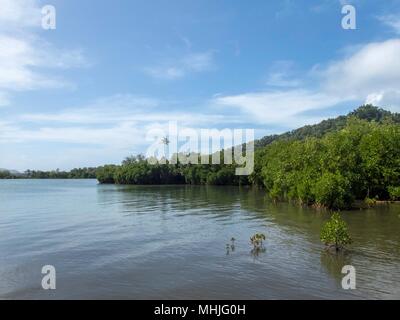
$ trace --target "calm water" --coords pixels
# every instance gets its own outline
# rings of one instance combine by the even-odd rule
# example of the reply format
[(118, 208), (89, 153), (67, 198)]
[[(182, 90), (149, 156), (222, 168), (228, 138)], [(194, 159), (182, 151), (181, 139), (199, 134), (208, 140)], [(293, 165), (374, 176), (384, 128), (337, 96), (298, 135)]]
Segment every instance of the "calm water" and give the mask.
[[(0, 298), (7, 299), (91, 298), (156, 299), (274, 299), (278, 298), (311, 299), (400, 299), (400, 206), (394, 205), (363, 211), (346, 212), (343, 217), (348, 223), (354, 242), (348, 254), (335, 256), (326, 253), (318, 240), (321, 224), (329, 218), (326, 213), (284, 204), (275, 205), (268, 202), (262, 191), (232, 187), (142, 186), (127, 187), (98, 185), (95, 180), (28, 180), (8, 181), (0, 180)], [(357, 273), (357, 289), (351, 292), (341, 289), (341, 267), (347, 264), (355, 266)], [(45, 265), (54, 265), (57, 272), (57, 290), (49, 292), (41, 289), (41, 268)], [(257, 255), (252, 254), (249, 238), (255, 231), (267, 234), (266, 251)], [(234, 251), (227, 252), (226, 245), (233, 236), (236, 240)]]

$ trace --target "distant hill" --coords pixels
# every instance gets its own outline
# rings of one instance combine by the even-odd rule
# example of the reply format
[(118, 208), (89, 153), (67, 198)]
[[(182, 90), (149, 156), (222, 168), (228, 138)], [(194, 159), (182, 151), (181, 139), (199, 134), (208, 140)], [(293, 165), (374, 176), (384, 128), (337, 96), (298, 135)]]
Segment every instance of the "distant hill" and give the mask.
[(276, 140), (285, 139), (296, 139), (301, 140), (310, 137), (321, 137), (329, 132), (341, 130), (344, 127), (348, 118), (353, 117), (369, 121), (375, 121), (380, 123), (387, 120), (392, 121), (396, 123), (400, 123), (400, 113), (393, 113), (384, 109), (370, 105), (364, 105), (345, 116), (340, 116), (336, 118), (326, 120), (314, 125), (309, 125), (278, 135), (273, 135), (267, 136), (255, 141), (255, 148), (261, 148), (270, 144)]
[(14, 170), (4, 169), (5, 168), (0, 168), (0, 172), (6, 172), (11, 174), (12, 175), (18, 176), (19, 175), (24, 175), (18, 171)]

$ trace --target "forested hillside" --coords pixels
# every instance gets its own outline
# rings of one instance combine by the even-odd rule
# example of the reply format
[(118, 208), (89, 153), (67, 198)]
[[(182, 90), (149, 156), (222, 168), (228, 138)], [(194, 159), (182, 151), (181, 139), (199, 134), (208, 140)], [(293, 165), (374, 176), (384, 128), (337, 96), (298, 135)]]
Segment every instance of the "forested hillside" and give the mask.
[(256, 148), (264, 147), (276, 140), (283, 139), (288, 139), (292, 138), (301, 140), (307, 137), (322, 137), (324, 134), (342, 129), (346, 126), (347, 120), (352, 117), (371, 122), (372, 121), (380, 123), (384, 121), (391, 121), (400, 124), (400, 113), (392, 113), (386, 110), (369, 105), (365, 105), (360, 107), (346, 116), (340, 116), (336, 118), (325, 120), (317, 124), (304, 126), (298, 129), (279, 135), (272, 135), (264, 137), (256, 141), (255, 144)]

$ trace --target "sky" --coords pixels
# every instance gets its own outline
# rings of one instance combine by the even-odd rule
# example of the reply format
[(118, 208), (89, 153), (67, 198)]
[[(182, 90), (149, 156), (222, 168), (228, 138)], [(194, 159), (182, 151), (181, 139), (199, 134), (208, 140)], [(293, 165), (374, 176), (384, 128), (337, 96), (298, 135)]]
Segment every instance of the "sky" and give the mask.
[[(151, 143), (144, 138), (151, 129), (167, 126), (168, 121), (176, 121), (179, 128), (254, 129), (256, 137), (282, 132), (350, 112), (364, 103), (372, 103), (388, 110), (400, 112), (400, 0), (314, 0), (245, 1), (233, 0), (160, 0), (156, 1), (116, 0), (0, 0), (0, 168), (46, 170), (93, 166), (121, 162), (126, 156), (145, 152)], [(356, 29), (342, 29), (342, 7), (349, 4), (356, 9)], [(42, 7), (52, 5), (56, 10), (56, 28), (47, 30), (42, 27)]]

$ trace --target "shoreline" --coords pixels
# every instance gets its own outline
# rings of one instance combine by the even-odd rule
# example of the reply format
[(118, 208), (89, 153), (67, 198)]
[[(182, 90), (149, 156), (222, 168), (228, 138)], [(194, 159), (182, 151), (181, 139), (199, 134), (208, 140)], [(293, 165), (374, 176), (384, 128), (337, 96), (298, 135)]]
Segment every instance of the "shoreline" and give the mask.
[[(0, 179), (0, 180), (96, 180), (98, 183), (98, 185), (104, 185), (127, 186), (146, 186), (144, 187), (153, 186), (200, 186), (209, 187), (207, 186), (216, 187), (233, 187), (262, 190), (262, 188), (252, 185), (218, 185), (196, 184), (188, 184), (184, 183), (180, 184), (121, 184), (100, 182), (95, 178), (29, 178), (19, 177), (17, 178), (4, 178)], [(299, 203), (295, 200), (275, 200), (271, 199), (272, 202), (291, 203), (319, 210), (335, 211), (350, 210), (350, 211), (371, 209), (375, 207), (393, 205), (400, 205), (400, 200), (377, 200), (370, 204), (368, 204), (363, 200), (355, 200), (351, 207), (346, 209), (333, 209), (322, 206), (315, 204), (307, 205)]]

